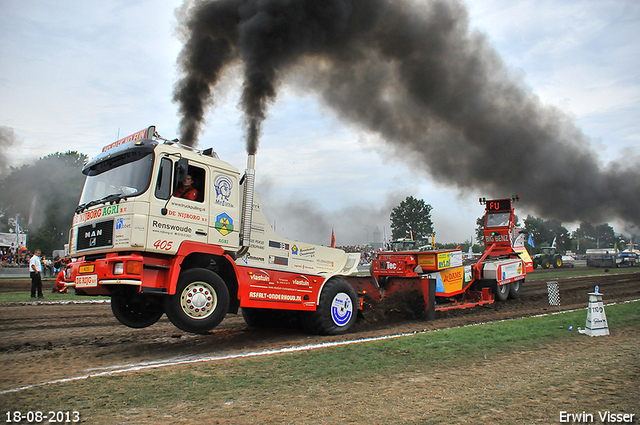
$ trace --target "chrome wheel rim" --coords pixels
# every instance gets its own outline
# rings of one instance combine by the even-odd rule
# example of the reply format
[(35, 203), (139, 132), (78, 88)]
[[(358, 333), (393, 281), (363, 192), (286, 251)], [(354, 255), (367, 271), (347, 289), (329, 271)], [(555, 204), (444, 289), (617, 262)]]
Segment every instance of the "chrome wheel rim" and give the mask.
[(211, 315), (214, 311), (217, 305), (217, 296), (211, 285), (205, 282), (193, 282), (184, 288), (181, 295), (180, 305), (184, 313), (191, 318), (196, 319), (203, 319)]

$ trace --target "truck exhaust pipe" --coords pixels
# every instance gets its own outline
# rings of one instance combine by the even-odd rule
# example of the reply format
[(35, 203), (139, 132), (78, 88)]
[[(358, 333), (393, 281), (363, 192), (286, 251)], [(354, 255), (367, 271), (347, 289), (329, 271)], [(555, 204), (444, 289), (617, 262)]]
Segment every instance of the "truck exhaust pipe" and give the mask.
[(255, 154), (249, 154), (247, 161), (247, 168), (243, 177), (244, 183), (242, 222), (240, 237), (242, 246), (236, 254), (236, 257), (242, 257), (248, 252), (250, 244), (251, 225), (254, 196), (255, 176)]

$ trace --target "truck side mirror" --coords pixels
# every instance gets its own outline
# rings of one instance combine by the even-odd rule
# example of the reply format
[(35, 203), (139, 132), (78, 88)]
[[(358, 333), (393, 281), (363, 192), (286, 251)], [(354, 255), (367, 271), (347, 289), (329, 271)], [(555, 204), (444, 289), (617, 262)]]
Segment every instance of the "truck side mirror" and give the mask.
[[(185, 158), (180, 158), (177, 162), (175, 166), (175, 172), (174, 189), (177, 188), (178, 184), (186, 179), (188, 172), (188, 160)], [(172, 195), (172, 193), (170, 192), (164, 207), (160, 210), (162, 215), (167, 215), (168, 211), (167, 206)]]
[(176, 170), (176, 180), (177, 182), (181, 182), (185, 180), (187, 176), (188, 172), (188, 160), (185, 158), (181, 158), (177, 161)]
[(172, 182), (171, 178), (173, 163), (170, 159), (165, 157), (161, 159), (160, 167), (157, 179), (155, 194), (156, 198), (166, 200), (170, 198), (172, 190)]

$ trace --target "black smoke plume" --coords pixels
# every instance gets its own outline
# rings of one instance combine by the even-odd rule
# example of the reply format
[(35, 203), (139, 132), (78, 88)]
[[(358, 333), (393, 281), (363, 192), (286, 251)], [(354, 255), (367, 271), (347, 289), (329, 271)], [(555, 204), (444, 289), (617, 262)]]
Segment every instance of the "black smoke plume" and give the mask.
[(405, 0), (223, 0), (197, 2), (187, 8), (183, 22), (189, 36), (178, 63), (184, 76), (175, 87), (174, 98), (179, 104), (182, 117), (180, 130), (183, 142), (195, 143), (208, 106), (212, 105), (211, 90), (226, 67), (240, 62), (244, 67), (244, 83), (241, 104), (245, 117), (248, 153), (255, 153), (268, 104), (276, 100), (278, 85), (285, 79), (316, 93), (343, 118), (381, 136), (416, 173), (423, 171), (438, 182), (450, 184), (460, 190), (477, 189), (489, 196), (506, 197), (518, 193), (526, 207), (539, 215), (560, 220), (600, 222), (616, 217), (636, 225), (640, 220), (640, 174), (636, 165), (614, 163), (602, 164), (587, 138), (561, 110), (543, 105), (518, 78), (513, 76), (483, 34), (470, 30), (466, 8), (458, 0), (434, 0), (420, 3)]

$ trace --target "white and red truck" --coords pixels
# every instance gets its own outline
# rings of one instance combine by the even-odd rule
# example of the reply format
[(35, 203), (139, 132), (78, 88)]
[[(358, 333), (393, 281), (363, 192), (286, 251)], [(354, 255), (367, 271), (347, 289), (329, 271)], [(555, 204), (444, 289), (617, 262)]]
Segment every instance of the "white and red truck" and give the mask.
[[(264, 216), (258, 197), (254, 195), (254, 157), (249, 155), (248, 166), (243, 176), (235, 167), (219, 159), (212, 149), (201, 151), (160, 138), (152, 126), (105, 147), (103, 152), (86, 164), (82, 172), (87, 176), (70, 234), (70, 255), (76, 259), (65, 271), (65, 285), (73, 286), (78, 294), (110, 295), (112, 311), (119, 321), (130, 327), (145, 327), (154, 323), (165, 313), (174, 325), (185, 331), (199, 333), (209, 331), (219, 324), (228, 312), (235, 313), (241, 306), (246, 317), (262, 309), (295, 310), (309, 312), (318, 333), (335, 333), (352, 325), (357, 312), (357, 297), (352, 288), (337, 276), (348, 275), (358, 266), (359, 254), (347, 254), (340, 250), (288, 240), (275, 233)], [(193, 181), (191, 195), (186, 198), (175, 196), (187, 175)]]
[(426, 252), (382, 252), (374, 259), (371, 276), (354, 276), (361, 254), (285, 239), (272, 229), (254, 192), (255, 174), (255, 156), (249, 155), (245, 173), (218, 158), (211, 148), (201, 151), (160, 137), (153, 125), (107, 146), (83, 168), (86, 179), (69, 238), (69, 254), (75, 259), (65, 269), (58, 283), (75, 289), (78, 295), (110, 295), (113, 314), (122, 324), (135, 328), (151, 326), (164, 314), (177, 327), (187, 332), (204, 333), (216, 327), (227, 314), (241, 311), (248, 324), (259, 324), (275, 312), (299, 312), (308, 330), (322, 334), (339, 334), (351, 329), (359, 313), (385, 306), (392, 299), (400, 299), (432, 317), (435, 309), (448, 305), (466, 306), (492, 301), (494, 292), (499, 299), (518, 295), (526, 274), (525, 263), (514, 249), (516, 239), (512, 200), (499, 200), (496, 211), (487, 207), (485, 238), (489, 247), (482, 258), (473, 265), (465, 265), (460, 250), (433, 250)]

